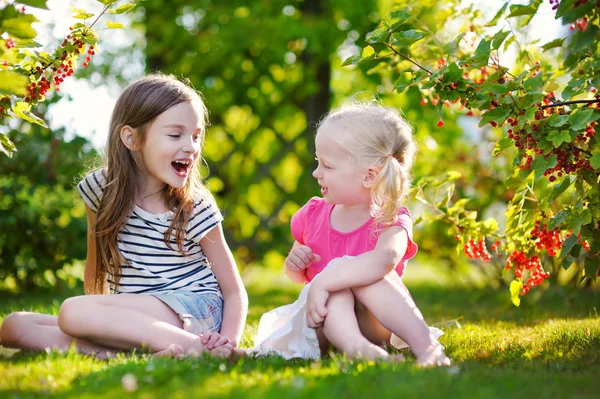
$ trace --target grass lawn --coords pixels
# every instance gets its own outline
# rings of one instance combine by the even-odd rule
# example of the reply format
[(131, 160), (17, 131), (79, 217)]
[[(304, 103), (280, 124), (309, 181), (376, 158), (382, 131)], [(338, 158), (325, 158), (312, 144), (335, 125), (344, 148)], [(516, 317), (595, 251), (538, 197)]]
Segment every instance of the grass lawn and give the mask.
[[(100, 361), (78, 355), (53, 353), (29, 354), (0, 348), (0, 398), (49, 396), (64, 397), (123, 397), (132, 396), (146, 398), (181, 397), (234, 397), (343, 398), (371, 396), (378, 399), (386, 397), (402, 398), (422, 396), (452, 398), (598, 398), (600, 389), (597, 384), (600, 371), (600, 296), (599, 292), (569, 289), (556, 286), (544, 291), (537, 289), (526, 296), (518, 309), (511, 304), (508, 292), (450, 284), (452, 279), (426, 279), (411, 275), (410, 269), (405, 281), (428, 322), (444, 329), (446, 333), (441, 340), (455, 364), (450, 368), (418, 369), (411, 357), (403, 364), (381, 364), (351, 361), (335, 354), (318, 362), (297, 360), (287, 362), (279, 358), (244, 359), (235, 364), (208, 358), (177, 360), (151, 358), (146, 355), (123, 356), (109, 361)], [(259, 280), (256, 274), (245, 276), (250, 297), (249, 319), (242, 346), (249, 346), (261, 314), (277, 306), (292, 302), (300, 289), (279, 276)], [(22, 295), (0, 294), (0, 320), (12, 311), (25, 309), (56, 314), (61, 301), (72, 293), (34, 293)]]

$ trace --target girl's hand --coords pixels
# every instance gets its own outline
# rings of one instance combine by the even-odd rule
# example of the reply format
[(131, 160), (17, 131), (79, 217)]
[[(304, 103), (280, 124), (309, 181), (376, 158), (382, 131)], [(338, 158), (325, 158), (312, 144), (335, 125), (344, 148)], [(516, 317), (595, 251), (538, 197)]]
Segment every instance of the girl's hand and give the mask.
[(235, 340), (229, 340), (227, 337), (216, 332), (207, 332), (201, 335), (201, 343), (205, 346), (207, 350), (211, 350), (225, 345), (230, 345), (233, 347), (237, 346)]
[(308, 267), (311, 263), (320, 261), (320, 256), (313, 253), (310, 247), (303, 245), (300, 245), (293, 247), (285, 261), (285, 266), (289, 269), (294, 272), (301, 272)]
[(321, 285), (318, 276), (312, 282), (307, 295), (306, 314), (306, 320), (308, 327), (315, 329), (322, 325), (328, 312), (327, 311), (326, 304), (329, 294), (329, 292)]

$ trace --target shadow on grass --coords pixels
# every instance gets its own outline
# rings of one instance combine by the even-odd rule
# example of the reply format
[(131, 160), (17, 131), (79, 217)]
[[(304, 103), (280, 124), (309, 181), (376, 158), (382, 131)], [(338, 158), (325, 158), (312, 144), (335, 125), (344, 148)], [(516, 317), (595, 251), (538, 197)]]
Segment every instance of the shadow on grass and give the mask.
[[(470, 321), (515, 321), (534, 324), (553, 318), (568, 319), (578, 319), (598, 316), (600, 309), (599, 293), (593, 291), (554, 286), (546, 290), (532, 291), (523, 298), (518, 308), (512, 304), (508, 290), (500, 290), (459, 286), (449, 287), (421, 283), (408, 286), (412, 296), (428, 323), (436, 324), (451, 320)], [(300, 288), (294, 286), (290, 289), (285, 287), (272, 288), (248, 287), (251, 309), (263, 312), (295, 301)], [(260, 314), (253, 314), (252, 319), (260, 319)]]

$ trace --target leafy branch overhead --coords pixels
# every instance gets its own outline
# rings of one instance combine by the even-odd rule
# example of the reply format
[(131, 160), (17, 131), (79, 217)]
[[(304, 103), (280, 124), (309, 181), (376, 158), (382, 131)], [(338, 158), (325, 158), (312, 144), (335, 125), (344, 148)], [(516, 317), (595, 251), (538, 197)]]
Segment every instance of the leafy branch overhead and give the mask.
[[(0, 53), (0, 124), (6, 124), (9, 118), (15, 117), (47, 127), (44, 121), (33, 112), (37, 104), (44, 101), (49, 90), (60, 91), (59, 87), (64, 80), (73, 75), (78, 67), (87, 67), (98, 50), (99, 37), (96, 26), (98, 22), (106, 13), (119, 14), (129, 11), (137, 5), (137, 1), (119, 5), (117, 0), (99, 0), (103, 8), (96, 14), (80, 9), (72, 7), (73, 19), (80, 21), (65, 28), (66, 34), (61, 45), (49, 52), (41, 50), (41, 45), (35, 41), (37, 33), (32, 26), (33, 22), (38, 22), (37, 18), (29, 12), (28, 7), (47, 9), (45, 0), (19, 1), (21, 5), (9, 4), (0, 10)], [(0, 133), (0, 151), (9, 157), (17, 148), (4, 133)], [(106, 21), (106, 27), (110, 29), (123, 28), (123, 24)]]
[[(539, 11), (542, 0), (533, 0), (523, 5), (504, 3), (491, 20), (482, 21), (473, 9), (458, 7), (443, 23), (449, 26), (463, 24), (451, 40), (442, 41), (440, 32), (435, 33), (425, 25), (420, 5), (393, 11), (384, 17), (377, 28), (365, 36), (365, 45), (359, 53), (347, 59), (343, 65), (356, 65), (369, 74), (378, 74), (393, 82), (393, 89), (400, 95), (408, 89), (417, 89), (422, 95), (421, 105), (432, 103), (437, 107), (438, 127), (444, 127), (443, 113), (451, 112), (478, 119), (479, 127), (498, 131), (501, 135), (491, 153), (495, 156), (510, 148), (516, 153), (512, 165), (512, 173), (504, 179), (506, 189), (513, 193), (506, 210), (506, 228), (501, 232), (495, 220), (477, 221), (477, 215), (466, 209), (467, 199), (455, 198), (453, 177), (420, 179), (412, 195), (432, 209), (430, 220), (443, 220), (451, 226), (449, 231), (458, 241), (457, 249), (463, 251), (469, 258), (489, 261), (495, 256), (504, 259), (505, 272), (513, 271), (515, 278), (510, 287), (512, 301), (518, 306), (520, 297), (550, 276), (551, 258), (559, 258), (564, 268), (568, 268), (575, 262), (586, 263), (580, 281), (598, 278), (600, 262), (600, 150), (597, 139), (600, 97), (597, 89), (600, 82), (600, 2), (584, 0), (550, 1), (555, 18), (568, 26), (562, 36), (543, 43), (522, 43), (522, 31)], [(516, 65), (504, 65), (501, 59), (512, 50), (518, 51)], [(445, 201), (437, 202), (441, 187), (448, 189)], [(435, 187), (434, 199), (426, 199), (427, 188)]]

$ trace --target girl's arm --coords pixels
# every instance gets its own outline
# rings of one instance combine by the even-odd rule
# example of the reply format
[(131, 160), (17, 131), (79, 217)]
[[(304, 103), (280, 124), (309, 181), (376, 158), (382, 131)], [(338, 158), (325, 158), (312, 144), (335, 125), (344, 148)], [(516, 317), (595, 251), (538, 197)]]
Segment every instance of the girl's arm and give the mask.
[(246, 291), (240, 276), (233, 256), (223, 235), (222, 225), (220, 223), (212, 229), (200, 240), (200, 244), (211, 265), (212, 270), (216, 277), (224, 299), (223, 320), (220, 334), (234, 340), (239, 343), (242, 335), (246, 319), (248, 308), (248, 299)]
[(408, 247), (408, 235), (404, 228), (397, 226), (391, 226), (381, 234), (374, 249), (353, 258), (328, 266), (312, 280), (307, 299), (306, 310), (307, 327), (316, 328), (322, 324), (328, 312), (326, 306), (329, 293), (352, 287), (370, 285), (382, 279), (393, 270), (403, 257)]
[(317, 262), (320, 260), (320, 256), (313, 253), (310, 247), (301, 244), (296, 241), (295, 240), (292, 248), (286, 259), (284, 269), (287, 276), (295, 283), (305, 283), (306, 268), (313, 262)]
[(324, 289), (329, 292), (333, 292), (352, 287), (368, 285), (380, 280), (390, 273), (403, 258), (408, 248), (408, 237), (407, 232), (403, 227), (397, 226), (391, 226), (384, 231), (379, 237), (374, 249), (352, 258), (338, 263), (332, 267), (327, 267), (313, 280)]
[[(84, 294), (95, 294), (95, 276), (97, 264), (96, 257), (96, 242), (92, 231), (96, 221), (96, 214), (91, 210), (87, 204), (85, 205), (88, 223), (87, 236), (87, 252), (84, 273)], [(109, 294), (109, 289), (106, 277), (105, 279), (102, 286), (102, 291), (98, 294)]]

